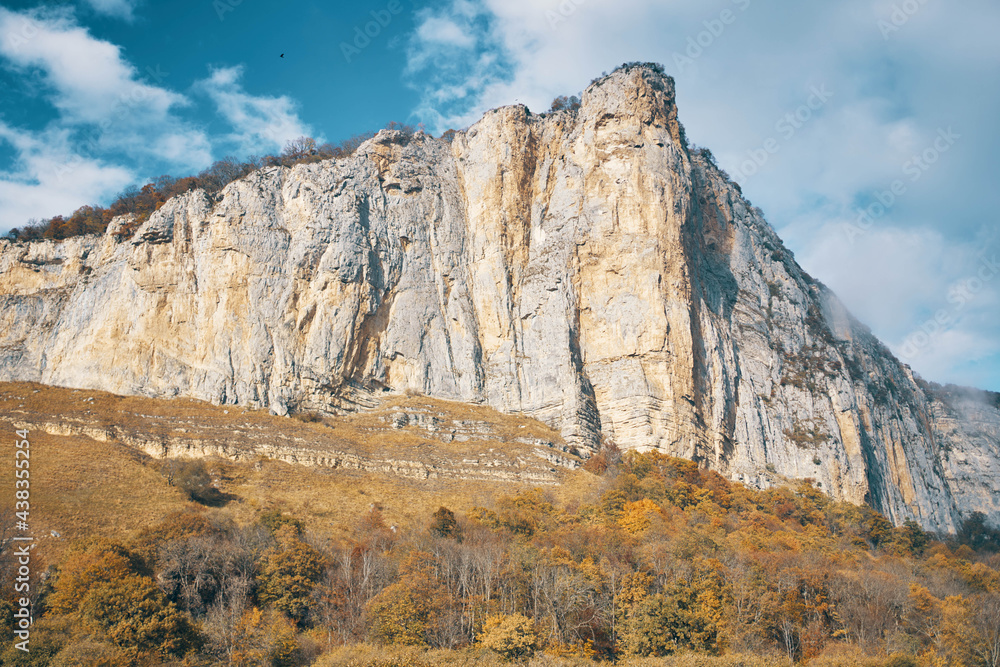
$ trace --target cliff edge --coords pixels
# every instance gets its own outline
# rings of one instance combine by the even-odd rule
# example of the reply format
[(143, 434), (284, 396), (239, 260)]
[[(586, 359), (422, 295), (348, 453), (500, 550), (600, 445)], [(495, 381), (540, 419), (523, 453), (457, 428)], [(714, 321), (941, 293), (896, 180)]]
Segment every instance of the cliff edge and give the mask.
[(592, 450), (606, 437), (623, 448), (656, 449), (693, 460), (749, 485), (769, 486), (777, 475), (813, 479), (834, 498), (869, 503), (897, 523), (911, 518), (926, 528), (953, 532), (963, 516), (979, 510), (1000, 526), (1000, 412), (995, 394), (940, 389), (922, 382), (846, 311), (834, 295), (800, 268), (769, 225), (703, 152), (689, 150), (677, 119), (673, 80), (647, 67), (625, 67), (595, 82), (584, 92), (581, 108), (538, 116), (519, 105), (493, 110), (451, 142), (383, 130), (348, 159), (261, 170), (229, 185), (214, 199), (197, 190), (170, 200), (127, 239), (118, 220), (103, 236), (17, 244), (0, 240), (0, 378), (158, 397), (177, 396), (289, 411), (346, 411), (375, 406), (383, 395), (409, 391), (535, 417), (558, 429), (569, 444)]

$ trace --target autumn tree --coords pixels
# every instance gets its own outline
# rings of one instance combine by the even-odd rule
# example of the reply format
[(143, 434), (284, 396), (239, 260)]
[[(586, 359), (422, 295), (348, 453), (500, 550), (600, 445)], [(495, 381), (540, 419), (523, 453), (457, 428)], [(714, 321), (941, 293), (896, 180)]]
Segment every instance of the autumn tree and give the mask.
[(96, 541), (80, 543), (70, 549), (58, 570), (53, 592), (46, 603), (54, 614), (66, 614), (76, 611), (89, 592), (95, 585), (138, 575), (145, 576), (150, 573), (144, 562), (134, 553), (120, 544)]
[(449, 593), (435, 575), (432, 556), (423, 552), (415, 552), (408, 556), (399, 581), (389, 586), (370, 601), (367, 610), (371, 638), (380, 643), (427, 647), (440, 644), (438, 637), (442, 630), (451, 601)]
[(883, 646), (888, 635), (903, 622), (903, 615), (906, 608), (908, 591), (904, 580), (891, 571), (886, 571), (876, 564), (854, 571), (847, 571), (831, 579), (831, 593), (836, 601), (837, 617), (845, 635), (863, 649), (874, 651)]
[(652, 520), (662, 515), (662, 509), (653, 501), (645, 498), (637, 501), (624, 503), (618, 523), (625, 531), (633, 535), (641, 533), (650, 527)]
[(258, 597), (262, 604), (269, 605), (286, 614), (298, 624), (302, 624), (307, 617), (313, 587), (319, 582), (324, 573), (325, 565), (324, 557), (314, 548), (299, 539), (293, 526), (285, 525), (278, 529), (276, 536), (278, 544), (264, 559), (258, 579), (260, 586)]
[(253, 589), (253, 583), (250, 579), (228, 581), (225, 588), (206, 613), (203, 619), (207, 650), (210, 654), (229, 664), (242, 665), (246, 655), (260, 649), (263, 644), (257, 641), (260, 635), (258, 631), (261, 615), (247, 615), (254, 609), (250, 602), (250, 595)]
[(183, 656), (200, 646), (201, 639), (189, 618), (168, 601), (152, 579), (145, 576), (132, 574), (122, 577), (98, 582), (92, 585), (80, 605), (81, 620), (96, 630), (111, 643), (124, 649), (141, 652), (154, 651), (165, 656)]
[(978, 594), (969, 599), (969, 650), (975, 660), (986, 667), (1000, 667), (1000, 591)]
[(501, 614), (487, 618), (480, 633), (477, 638), (482, 645), (498, 654), (507, 660), (518, 660), (532, 657), (538, 647), (538, 638), (531, 619), (520, 614), (505, 615)]
[(366, 533), (361, 541), (344, 544), (333, 551), (331, 564), (312, 593), (311, 614), (314, 623), (327, 629), (328, 642), (333, 643), (334, 637), (344, 643), (361, 640), (366, 636), (366, 610), (368, 602), (394, 581), (397, 570), (396, 564), (390, 556), (392, 542), (389, 538), (390, 532), (376, 528), (373, 532)]
[(448, 538), (460, 538), (460, 531), (458, 523), (453, 512), (446, 507), (440, 507), (432, 516), (430, 527), (431, 533), (439, 537)]
[(665, 656), (686, 649), (704, 652), (717, 652), (718, 628), (693, 607), (691, 596), (681, 591), (676, 590), (666, 594), (659, 594), (649, 597), (640, 604), (630, 619), (623, 634), (625, 651), (630, 655), (643, 656)]

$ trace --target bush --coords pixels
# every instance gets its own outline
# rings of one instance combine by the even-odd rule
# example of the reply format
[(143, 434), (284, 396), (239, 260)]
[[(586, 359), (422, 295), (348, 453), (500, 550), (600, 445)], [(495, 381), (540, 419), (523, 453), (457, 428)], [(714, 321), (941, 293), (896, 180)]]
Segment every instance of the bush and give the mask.
[(597, 454), (588, 459), (583, 466), (584, 469), (596, 475), (603, 475), (609, 468), (613, 468), (621, 462), (622, 455), (620, 449), (612, 442), (608, 441), (602, 443), (601, 447)]
[(636, 68), (649, 69), (660, 75), (664, 75), (666, 74), (664, 66), (662, 64), (654, 62), (650, 62), (630, 61), (632, 62), (627, 62), (618, 67), (615, 71), (624, 70), (626, 72)]
[(533, 656), (538, 647), (538, 640), (532, 620), (520, 614), (490, 616), (486, 621), (479, 636), (479, 640), (482, 645), (509, 660), (529, 658)]
[(450, 538), (459, 538), (461, 532), (454, 514), (452, 511), (444, 507), (440, 507), (437, 511), (433, 513), (430, 528), (431, 533), (439, 537)]
[(275, 509), (263, 513), (259, 519), (259, 523), (269, 531), (272, 536), (276, 535), (281, 528), (285, 526), (289, 526), (294, 529), (295, 535), (302, 535), (304, 528), (304, 523), (300, 520), (294, 517), (284, 514), (279, 510)]
[(59, 569), (53, 586), (54, 590), (47, 602), (48, 609), (56, 614), (68, 614), (74, 612), (92, 588), (100, 583), (135, 575), (147, 575), (151, 572), (135, 553), (118, 544), (96, 541), (80, 544), (71, 548)]
[(189, 461), (173, 460), (168, 461), (165, 465), (168, 482), (186, 493), (191, 500), (204, 504), (219, 504), (224, 498), (223, 494), (216, 488), (203, 460), (198, 459)]
[(10, 637), (5, 637), (5, 644), (4, 649), (0, 655), (0, 664), (15, 667), (46, 667), (55, 664), (52, 659), (69, 643), (74, 624), (65, 618), (43, 618), (38, 620), (32, 625), (29, 648), (31, 652), (25, 652), (16, 648), (14, 641), (10, 641)]
[(580, 99), (576, 96), (564, 96), (556, 97), (553, 101), (549, 112), (551, 113), (565, 110), (574, 111), (579, 110), (581, 106)]

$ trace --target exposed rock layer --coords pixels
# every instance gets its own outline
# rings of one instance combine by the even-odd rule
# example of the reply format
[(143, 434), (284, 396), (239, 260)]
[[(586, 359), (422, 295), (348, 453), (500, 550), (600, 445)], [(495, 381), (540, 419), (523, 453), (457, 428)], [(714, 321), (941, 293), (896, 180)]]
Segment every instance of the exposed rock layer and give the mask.
[(458, 480), (534, 486), (563, 483), (566, 471), (580, 468), (581, 461), (554, 431), (534, 420), (497, 413), (487, 408), (418, 397), (395, 397), (373, 410), (321, 420), (313, 414), (306, 422), (275, 417), (263, 411), (216, 407), (190, 400), (168, 400), (118, 396), (89, 390), (76, 390), (24, 383), (0, 383), (0, 419), (14, 429), (121, 444), (158, 459), (215, 457), (254, 463), (266, 459), (330, 470), (360, 471), (421, 480), (439, 481)]
[(1000, 524), (1000, 415), (993, 395), (931, 393), (848, 313), (829, 291), (802, 271), (761, 216), (703, 154), (687, 150), (677, 118), (672, 80), (645, 68), (619, 70), (587, 88), (581, 109), (535, 117), (522, 106), (496, 109), (451, 142), (384, 131), (346, 160), (263, 170), (230, 185), (213, 201), (199, 191), (172, 199), (128, 240), (114, 223), (105, 236), (24, 245), (0, 244), (0, 378), (155, 396), (189, 396), (219, 403), (269, 407), (276, 414), (305, 410), (338, 411), (376, 405), (383, 392), (412, 391), (534, 416), (559, 429), (568, 442), (593, 448), (603, 435), (624, 448), (657, 449), (690, 458), (748, 484), (768, 485), (772, 473), (813, 478), (835, 497), (874, 505), (896, 522), (912, 518), (926, 527), (951, 531), (962, 515), (979, 509)]

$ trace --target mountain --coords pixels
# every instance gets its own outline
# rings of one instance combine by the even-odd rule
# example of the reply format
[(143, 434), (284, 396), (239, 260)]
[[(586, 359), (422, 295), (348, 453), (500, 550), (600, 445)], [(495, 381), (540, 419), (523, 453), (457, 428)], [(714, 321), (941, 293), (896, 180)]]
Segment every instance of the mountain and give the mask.
[(810, 478), (835, 498), (869, 503), (897, 524), (912, 518), (924, 527), (952, 533), (966, 515), (978, 511), (1000, 526), (1000, 403), (996, 394), (929, 385), (913, 375), (827, 289), (803, 271), (766, 221), (704, 151), (689, 148), (678, 120), (673, 80), (650, 66), (626, 66), (594, 82), (583, 94), (581, 107), (538, 116), (521, 105), (496, 109), (450, 140), (383, 130), (349, 158), (300, 166), (265, 168), (230, 184), (215, 198), (197, 190), (172, 199), (129, 236), (127, 218), (114, 221), (103, 236), (27, 243), (0, 242), (0, 378), (155, 397), (185, 396), (223, 404), (268, 408), (277, 415), (311, 411), (333, 413), (376, 407), (384, 397), (408, 392), (539, 418), (584, 455), (608, 439), (623, 449), (657, 449), (691, 460), (751, 486), (769, 487), (781, 477)]

